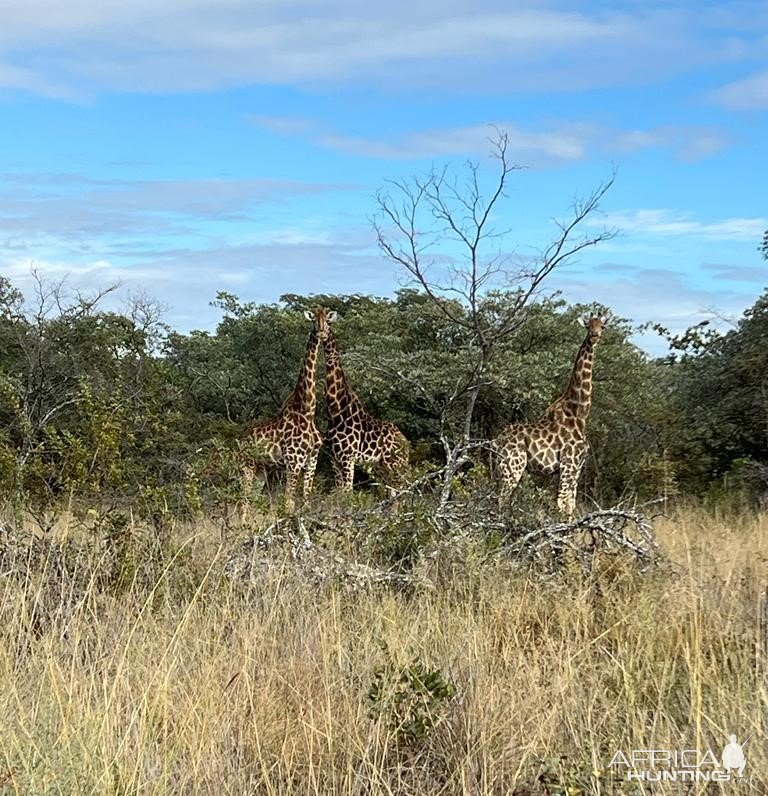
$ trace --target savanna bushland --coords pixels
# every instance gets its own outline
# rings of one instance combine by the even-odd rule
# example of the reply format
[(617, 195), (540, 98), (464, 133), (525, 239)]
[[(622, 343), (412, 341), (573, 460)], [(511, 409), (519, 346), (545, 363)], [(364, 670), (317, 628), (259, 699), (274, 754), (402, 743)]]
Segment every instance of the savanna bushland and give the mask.
[[(0, 794), (481, 794), (554, 795), (708, 792), (706, 784), (627, 782), (625, 769), (608, 765), (618, 750), (722, 750), (731, 732), (747, 742), (745, 780), (715, 787), (758, 794), (768, 789), (765, 743), (766, 667), (765, 589), (768, 548), (768, 292), (724, 332), (704, 324), (667, 338), (669, 354), (653, 359), (636, 345), (632, 321), (613, 317), (596, 352), (593, 405), (588, 423), (590, 454), (579, 485), (579, 512), (571, 524), (557, 517), (551, 481), (526, 475), (510, 506), (499, 510), (487, 442), (511, 421), (536, 419), (563, 390), (584, 332), (581, 315), (608, 308), (576, 305), (541, 288), (562, 257), (611, 236), (611, 230), (574, 241), (572, 233), (603, 197), (601, 187), (557, 227), (554, 245), (498, 286), (504, 265), (480, 247), (495, 239), (487, 224), (510, 176), (501, 147), (499, 193), (482, 194), (475, 170), (460, 184), (441, 173), (393, 185), (379, 196), (375, 226), (383, 254), (414, 279), (391, 298), (360, 295), (284, 295), (277, 304), (251, 303), (224, 292), (215, 297), (222, 316), (215, 331), (175, 332), (150, 299), (134, 298), (122, 312), (105, 309), (105, 295), (78, 295), (40, 279), (36, 293), (25, 297), (7, 280), (0, 281), (0, 495)], [(353, 495), (335, 494), (327, 455), (322, 453), (314, 493), (294, 515), (283, 511), (279, 467), (245, 495), (240, 470), (249, 422), (276, 414), (294, 385), (310, 328), (303, 312), (321, 304), (339, 313), (335, 329), (348, 379), (371, 414), (397, 423), (411, 444), (409, 481), (393, 490), (360, 471)], [(450, 285), (433, 282), (420, 239), (423, 209), (459, 262)], [(318, 370), (318, 424), (323, 427), (322, 360)]]

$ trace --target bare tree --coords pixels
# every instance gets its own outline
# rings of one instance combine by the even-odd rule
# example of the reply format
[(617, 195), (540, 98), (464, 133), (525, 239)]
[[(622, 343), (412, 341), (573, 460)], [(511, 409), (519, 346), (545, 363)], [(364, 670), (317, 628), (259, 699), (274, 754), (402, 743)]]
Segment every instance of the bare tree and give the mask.
[[(478, 397), (487, 380), (489, 366), (501, 343), (525, 323), (527, 307), (538, 297), (548, 276), (584, 250), (617, 236), (616, 229), (603, 228), (594, 235), (582, 231), (585, 220), (597, 212), (601, 201), (614, 182), (615, 173), (586, 196), (573, 200), (568, 218), (553, 220), (557, 231), (554, 240), (534, 257), (521, 257), (508, 248), (511, 229), (495, 227), (512, 173), (521, 168), (509, 162), (507, 133), (497, 129), (489, 144), (497, 170), (495, 180), (487, 193), (482, 189), (479, 163), (468, 161), (461, 176), (447, 167), (401, 181), (391, 181), (377, 195), (377, 211), (373, 220), (380, 252), (403, 269), (413, 283), (424, 292), (449, 322), (461, 330), (466, 344), (469, 365), (463, 382), (457, 385), (449, 400), (462, 403), (461, 421), (456, 432), (443, 426), (441, 438), (446, 458), (441, 496), (441, 507), (449, 500), (451, 483), (473, 448), (480, 444), (471, 440), (472, 423)], [(494, 299), (494, 291), (506, 290), (513, 300), (500, 303)]]

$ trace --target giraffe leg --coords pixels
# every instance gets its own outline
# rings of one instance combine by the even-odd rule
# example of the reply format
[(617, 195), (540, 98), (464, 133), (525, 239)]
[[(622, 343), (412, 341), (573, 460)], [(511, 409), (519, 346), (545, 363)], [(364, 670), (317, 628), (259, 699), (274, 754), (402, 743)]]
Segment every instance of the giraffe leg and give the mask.
[(373, 465), (371, 469), (375, 476), (387, 487), (391, 489), (404, 486), (407, 482), (408, 460), (407, 456), (400, 449), (395, 449), (387, 455), (382, 458), (377, 464)]
[(285, 505), (287, 513), (293, 513), (295, 509), (295, 496), (301, 472), (300, 467), (292, 466), (287, 469), (285, 493)]
[(394, 449), (389, 457), (385, 460), (385, 466), (392, 482), (397, 486), (402, 487), (407, 483), (409, 472), (409, 447), (406, 439), (400, 439), (396, 444)]
[(252, 467), (248, 466), (244, 466), (241, 471), (241, 484), (240, 511), (240, 518), (241, 524), (245, 524), (248, 520), (250, 515), (250, 506), (254, 477), (254, 471)]
[(320, 448), (318, 445), (308, 456), (304, 466), (303, 489), (303, 496), (305, 500), (310, 496), (313, 486), (313, 481), (316, 469)]
[(401, 464), (397, 463), (388, 463), (381, 463), (377, 470), (377, 477), (384, 486), (389, 489), (395, 489), (406, 484), (405, 472)]
[(527, 466), (527, 456), (525, 450), (520, 446), (502, 448), (498, 454), (497, 464), (499, 471), (500, 488), (499, 499), (499, 504), (501, 508), (508, 503), (512, 493), (518, 485)]
[(349, 457), (342, 460), (334, 459), (333, 465), (336, 484), (337, 488), (341, 491), (347, 493), (353, 491), (355, 462), (354, 458)]
[(558, 509), (566, 516), (568, 520), (572, 519), (575, 512), (577, 491), (579, 478), (583, 464), (583, 459), (579, 459), (565, 462), (561, 462), (558, 494), (557, 501)]

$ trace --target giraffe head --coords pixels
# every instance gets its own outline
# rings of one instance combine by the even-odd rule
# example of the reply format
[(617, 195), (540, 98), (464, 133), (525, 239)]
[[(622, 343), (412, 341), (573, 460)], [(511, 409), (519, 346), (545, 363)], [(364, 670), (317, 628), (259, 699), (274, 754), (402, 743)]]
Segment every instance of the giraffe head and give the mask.
[(323, 342), (327, 339), (330, 329), (330, 324), (336, 321), (338, 317), (337, 312), (324, 307), (319, 307), (314, 310), (306, 310), (304, 314), (307, 319), (313, 321), (315, 330), (320, 341)]
[(610, 318), (610, 313), (607, 312), (599, 315), (584, 316), (580, 321), (588, 331), (589, 337), (592, 343), (597, 343), (601, 338), (604, 329)]

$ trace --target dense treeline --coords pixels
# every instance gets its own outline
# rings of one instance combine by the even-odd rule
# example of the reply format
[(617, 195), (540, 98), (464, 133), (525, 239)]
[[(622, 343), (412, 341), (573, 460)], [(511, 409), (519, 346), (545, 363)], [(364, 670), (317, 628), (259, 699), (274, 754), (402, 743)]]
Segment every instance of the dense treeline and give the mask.
[[(220, 294), (216, 302), (223, 316), (215, 332), (176, 333), (164, 325), (150, 302), (136, 300), (122, 313), (104, 311), (94, 298), (64, 296), (61, 288), (43, 289), (28, 303), (8, 281), (0, 283), (0, 487), (8, 500), (34, 509), (71, 499), (80, 504), (127, 504), (140, 511), (188, 511), (235, 494), (238, 443), (248, 422), (275, 414), (294, 384), (309, 329), (302, 310), (324, 303), (340, 314), (337, 332), (350, 382), (373, 413), (397, 423), (412, 443), (414, 463), (425, 468), (442, 459), (440, 441), (462, 418), (456, 390), (471, 367), (472, 350), (458, 328), (422, 293), (404, 289), (393, 298), (285, 295), (277, 305), (244, 304), (231, 294)], [(582, 483), (581, 496), (603, 502), (630, 495), (646, 498), (679, 493), (718, 495), (724, 490), (757, 497), (764, 492), (768, 452), (768, 293), (761, 296), (735, 327), (723, 335), (700, 326), (670, 340), (672, 354), (653, 361), (634, 344), (629, 321), (613, 320), (597, 352), (594, 400), (588, 428), (592, 450)], [(564, 389), (583, 331), (578, 319), (589, 309), (554, 298), (529, 306), (524, 322), (506, 339), (491, 364), (475, 406), (472, 434), (477, 439), (493, 437), (509, 421), (534, 418)], [(485, 311), (502, 313), (515, 294), (502, 292), (488, 296)], [(322, 392), (318, 423), (323, 426)]]

